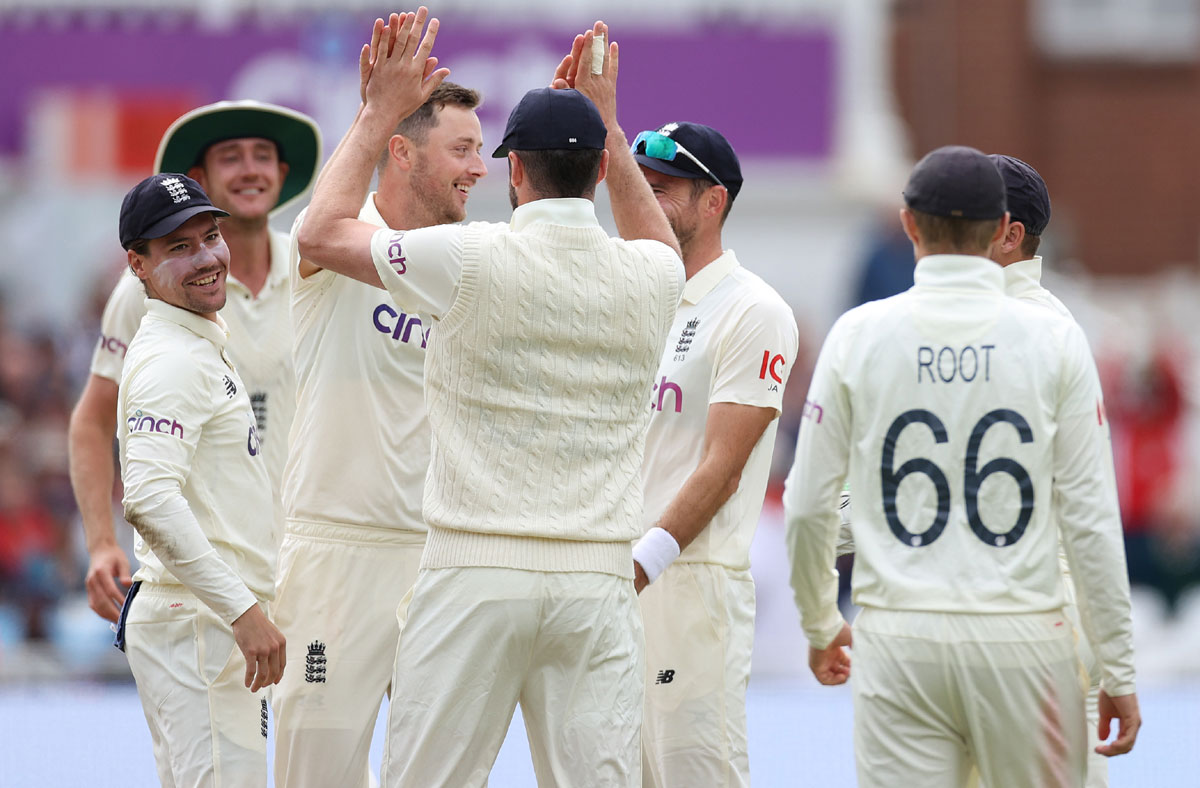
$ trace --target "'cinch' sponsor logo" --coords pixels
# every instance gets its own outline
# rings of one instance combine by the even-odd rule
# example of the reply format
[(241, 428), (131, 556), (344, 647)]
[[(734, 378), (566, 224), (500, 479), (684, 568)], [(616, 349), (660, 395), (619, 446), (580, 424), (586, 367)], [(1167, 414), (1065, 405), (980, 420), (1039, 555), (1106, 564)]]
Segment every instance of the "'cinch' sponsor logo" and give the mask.
[(677, 413), (681, 412), (683, 405), (683, 393), (680, 386), (663, 376), (659, 382), (652, 385), (651, 410), (663, 411), (668, 391), (672, 394), (672, 402), (666, 407), (670, 408), (673, 404), (673, 410)]
[(184, 438), (184, 430), (182, 425), (174, 419), (158, 418), (139, 409), (135, 414), (127, 419), (129, 432), (153, 432), (167, 434), (180, 438)]
[(375, 329), (383, 334), (390, 334), (392, 339), (406, 343), (416, 343), (412, 336), (415, 328), (417, 338), (422, 349), (426, 348), (430, 329), (422, 329), (422, 321), (416, 316), (410, 316), (403, 312), (398, 312), (388, 304), (382, 303), (375, 308), (372, 318)]
[(394, 271), (399, 275), (403, 275), (406, 271), (406, 258), (403, 253), (401, 243), (406, 231), (397, 231), (392, 236), (387, 249), (387, 258)]

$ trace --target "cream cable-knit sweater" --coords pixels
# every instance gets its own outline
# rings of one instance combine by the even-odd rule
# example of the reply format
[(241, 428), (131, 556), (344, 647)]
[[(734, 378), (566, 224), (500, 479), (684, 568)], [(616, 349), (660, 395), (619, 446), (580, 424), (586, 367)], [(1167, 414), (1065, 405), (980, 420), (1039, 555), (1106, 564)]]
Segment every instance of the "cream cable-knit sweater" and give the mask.
[(463, 230), (463, 270), (457, 300), (435, 329), (426, 360), (426, 400), (433, 432), (432, 461), (424, 493), (424, 514), (430, 530), (423, 567), (498, 566), (548, 571), (597, 571), (632, 577), (631, 541), (640, 536), (643, 501), (640, 474), (652, 382), (682, 288), (682, 267), (670, 249), (657, 242), (612, 240), (600, 227), (570, 227), (537, 222), (517, 233), (497, 224), (469, 224)]

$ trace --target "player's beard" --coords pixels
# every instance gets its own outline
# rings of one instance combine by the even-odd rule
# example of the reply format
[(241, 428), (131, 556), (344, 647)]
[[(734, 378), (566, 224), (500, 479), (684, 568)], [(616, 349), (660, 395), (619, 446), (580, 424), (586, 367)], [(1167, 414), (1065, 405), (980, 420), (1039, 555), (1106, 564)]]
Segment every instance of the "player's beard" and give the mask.
[(508, 188), (510, 204), (514, 211), (518, 206), (518, 202), (517, 195), (515, 188), (510, 179)]
[(418, 204), (422, 205), (427, 215), (425, 226), (431, 226), (463, 221), (466, 212), (458, 202), (458, 190), (451, 184), (445, 183), (432, 173), (425, 157), (418, 157), (414, 165), (411, 180), (412, 188), (418, 199)]
[(668, 222), (679, 244), (684, 259), (688, 258), (688, 251), (698, 231), (698, 220), (695, 214), (696, 205), (693, 203), (688, 205), (686, 215), (675, 215), (667, 214)]

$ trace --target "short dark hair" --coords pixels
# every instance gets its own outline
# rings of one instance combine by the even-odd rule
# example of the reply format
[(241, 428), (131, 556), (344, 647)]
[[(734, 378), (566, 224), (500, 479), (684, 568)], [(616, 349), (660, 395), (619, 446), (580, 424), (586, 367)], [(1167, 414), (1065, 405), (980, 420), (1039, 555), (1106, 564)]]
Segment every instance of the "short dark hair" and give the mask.
[(985, 254), (1002, 218), (977, 220), (938, 216), (910, 209), (927, 251), (936, 253)]
[(1040, 243), (1041, 235), (1033, 235), (1026, 232), (1020, 247), (1022, 255), (1027, 259), (1034, 257), (1037, 253)]
[[(691, 197), (693, 201), (710, 188), (721, 185), (710, 179), (706, 178), (697, 178), (692, 180), (691, 193)], [(726, 189), (727, 197), (720, 220), (721, 226), (723, 226), (730, 212), (733, 201), (733, 194)]]
[[(420, 107), (398, 124), (392, 135), (402, 135), (417, 144), (423, 144), (427, 141), (429, 133), (437, 124), (434, 111), (449, 106), (454, 106), (469, 110), (473, 110), (481, 104), (482, 98), (479, 92), (448, 81), (443, 81)], [(389, 151), (385, 148), (378, 163), (378, 170), (381, 174), (388, 159)]]
[(143, 257), (148, 257), (149, 253), (150, 239), (140, 238), (130, 242), (128, 249)]
[(521, 150), (513, 151), (522, 162), (531, 187), (541, 198), (593, 198), (604, 151), (600, 149), (581, 149), (577, 150)]

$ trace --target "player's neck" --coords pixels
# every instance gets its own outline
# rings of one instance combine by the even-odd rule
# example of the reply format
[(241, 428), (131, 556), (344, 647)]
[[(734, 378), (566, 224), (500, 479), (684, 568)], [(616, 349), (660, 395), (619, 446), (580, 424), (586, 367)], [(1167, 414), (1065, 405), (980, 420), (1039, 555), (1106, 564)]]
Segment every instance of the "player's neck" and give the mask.
[(428, 213), (420, 200), (408, 189), (395, 188), (376, 192), (374, 199), (376, 208), (389, 228), (395, 230), (410, 230), (439, 224)]
[(707, 238), (693, 238), (682, 251), (686, 277), (690, 279), (708, 265), (720, 257), (724, 253), (720, 235), (718, 234)]
[(230, 273), (254, 295), (258, 294), (265, 284), (269, 274), (271, 264), (269, 227), (265, 217), (260, 221), (250, 222), (229, 217), (221, 223), (222, 234), (230, 251)]

